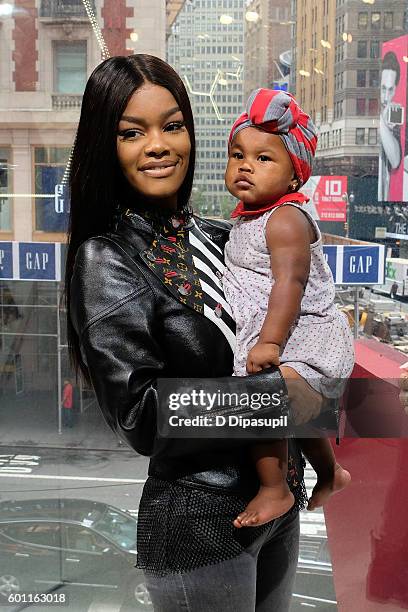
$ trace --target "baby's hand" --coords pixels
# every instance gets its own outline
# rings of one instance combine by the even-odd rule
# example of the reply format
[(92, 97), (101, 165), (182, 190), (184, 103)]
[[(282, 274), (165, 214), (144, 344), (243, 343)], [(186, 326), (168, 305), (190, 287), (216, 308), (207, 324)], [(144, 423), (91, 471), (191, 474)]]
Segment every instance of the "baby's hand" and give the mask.
[(258, 342), (250, 351), (248, 355), (246, 367), (247, 367), (247, 373), (253, 374), (273, 365), (278, 366), (280, 365), (280, 358), (279, 360), (280, 349), (279, 345), (271, 343), (264, 343)]

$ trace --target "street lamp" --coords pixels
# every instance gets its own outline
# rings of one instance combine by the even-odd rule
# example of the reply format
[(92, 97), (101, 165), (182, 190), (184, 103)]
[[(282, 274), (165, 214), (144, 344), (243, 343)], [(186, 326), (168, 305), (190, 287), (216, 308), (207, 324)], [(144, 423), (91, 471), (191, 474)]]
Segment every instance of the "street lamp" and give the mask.
[(353, 204), (355, 200), (355, 196), (353, 192), (349, 193), (345, 192), (342, 194), (342, 198), (345, 203), (346, 201), (346, 220), (344, 224), (345, 233), (345, 237), (349, 239), (349, 226), (350, 208), (350, 204)]

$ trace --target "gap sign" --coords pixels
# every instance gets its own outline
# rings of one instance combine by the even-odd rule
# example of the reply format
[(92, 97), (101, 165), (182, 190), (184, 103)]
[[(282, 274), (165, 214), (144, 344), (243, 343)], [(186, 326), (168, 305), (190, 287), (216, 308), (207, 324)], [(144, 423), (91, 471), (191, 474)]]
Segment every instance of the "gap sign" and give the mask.
[(51, 281), (61, 281), (61, 243), (31, 242), (5, 242), (0, 241), (0, 279), (7, 280)]
[(338, 285), (381, 285), (385, 283), (385, 247), (382, 245), (375, 246), (355, 245), (324, 245), (323, 248), (325, 258), (332, 272), (335, 284)]
[[(61, 243), (27, 242), (12, 242), (0, 241), (0, 280), (61, 281)], [(323, 249), (326, 260), (331, 270), (336, 285), (370, 285), (385, 284), (385, 247), (381, 245), (376, 246), (324, 245)]]

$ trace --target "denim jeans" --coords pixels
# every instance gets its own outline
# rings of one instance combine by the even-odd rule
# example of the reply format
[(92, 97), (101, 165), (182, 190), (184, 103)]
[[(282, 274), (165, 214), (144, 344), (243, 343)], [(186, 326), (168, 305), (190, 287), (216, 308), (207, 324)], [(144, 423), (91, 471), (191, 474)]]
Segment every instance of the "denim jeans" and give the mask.
[(168, 574), (159, 578), (145, 570), (146, 583), (156, 612), (288, 612), (297, 565), (299, 542), (299, 513), (289, 513), (271, 522), (270, 527), (254, 543), (238, 556), (218, 564), (203, 567), (181, 574)]

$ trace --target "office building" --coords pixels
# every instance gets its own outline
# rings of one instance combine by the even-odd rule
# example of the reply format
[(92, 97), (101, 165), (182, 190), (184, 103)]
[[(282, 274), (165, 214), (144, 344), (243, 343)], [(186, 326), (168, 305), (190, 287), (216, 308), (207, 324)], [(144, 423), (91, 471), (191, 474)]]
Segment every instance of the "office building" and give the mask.
[(244, 3), (240, 0), (225, 0), (221, 2), (210, 0), (196, 0), (186, 2), (174, 21), (167, 43), (167, 60), (182, 77), (187, 86), (195, 120), (197, 147), (197, 157), (193, 198), (194, 207), (202, 213), (217, 216), (228, 216), (233, 204), (233, 200), (226, 190), (224, 184), (224, 173), (227, 156), (227, 139), (232, 123), (243, 110), (243, 84), (242, 80), (244, 43)]
[(292, 0), (293, 41), (292, 48), (293, 68), (291, 86), (301, 105), (311, 114), (319, 129), (320, 135), (314, 173), (320, 175), (373, 176), (378, 175), (381, 45), (386, 41), (404, 34), (407, 17), (407, 0), (378, 0), (374, 2), (347, 0)]

